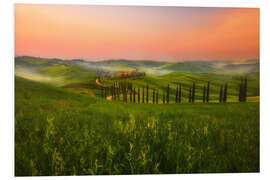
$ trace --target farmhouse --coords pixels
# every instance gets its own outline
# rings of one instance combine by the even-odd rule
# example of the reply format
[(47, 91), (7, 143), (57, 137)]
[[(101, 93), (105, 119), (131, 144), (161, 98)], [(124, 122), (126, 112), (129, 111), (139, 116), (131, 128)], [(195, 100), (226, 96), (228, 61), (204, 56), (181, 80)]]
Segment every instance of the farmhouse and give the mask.
[(139, 72), (137, 69), (135, 70), (128, 72), (130, 71), (120, 71), (116, 73), (116, 76), (125, 77), (130, 77), (141, 76), (145, 76), (145, 72)]

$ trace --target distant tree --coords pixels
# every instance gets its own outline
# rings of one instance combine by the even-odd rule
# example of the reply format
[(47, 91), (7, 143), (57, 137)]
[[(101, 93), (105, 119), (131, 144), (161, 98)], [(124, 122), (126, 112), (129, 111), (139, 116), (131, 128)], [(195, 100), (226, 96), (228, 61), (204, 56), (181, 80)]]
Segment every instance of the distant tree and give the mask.
[(206, 101), (208, 104), (209, 100), (209, 96), (210, 86), (210, 82), (208, 80), (207, 91)]
[(149, 101), (149, 95), (148, 97), (149, 93), (149, 88), (147, 84), (146, 91), (146, 101), (147, 105)]
[(243, 100), (243, 90), (244, 88), (243, 81), (241, 78), (241, 81), (239, 89), (239, 102), (242, 102)]
[(178, 93), (178, 100), (179, 98), (178, 102), (181, 103), (182, 92), (181, 91), (181, 83), (179, 86), (179, 93), (178, 91), (179, 95)]
[(190, 103), (192, 99), (191, 94), (191, 86), (189, 89), (189, 103)]
[(111, 90), (112, 100), (114, 100), (114, 90), (113, 86), (111, 86)]
[(133, 103), (136, 103), (136, 98), (135, 100), (136, 91), (134, 87), (133, 92)]
[(132, 96), (133, 98), (132, 91), (134, 90), (130, 89), (130, 103), (132, 103)]
[(244, 83), (243, 96), (243, 102), (246, 102), (247, 98), (247, 77), (245, 77)]
[(125, 103), (126, 102), (127, 104), (127, 100), (128, 96), (127, 98), (128, 94), (128, 91), (126, 87), (124, 90)]
[(107, 94), (107, 88), (105, 86), (105, 92), (104, 97), (106, 100)]
[(168, 83), (167, 92), (167, 103), (169, 103), (170, 92), (170, 88)]
[(227, 100), (227, 91), (228, 85), (229, 84), (225, 83), (224, 89), (223, 102), (225, 103)]
[(146, 103), (144, 101), (144, 86), (143, 88), (143, 92), (142, 99), (142, 103)]
[(138, 105), (140, 102), (140, 88), (138, 88)]
[(120, 90), (117, 86), (117, 99), (119, 102), (120, 98)]
[(178, 83), (176, 89), (175, 104), (176, 103), (178, 103)]
[(152, 103), (155, 104), (155, 89), (153, 87), (153, 94)]
[(206, 87), (204, 85), (203, 94), (203, 103), (205, 103), (205, 102), (206, 96), (205, 98), (206, 92)]
[(221, 84), (220, 89), (219, 101), (221, 104), (223, 97), (222, 98), (223, 93), (223, 84), (222, 86)]
[(195, 100), (195, 82), (193, 82), (192, 95), (192, 101), (194, 104)]
[(165, 104), (165, 93), (163, 89), (163, 104)]
[(156, 96), (156, 104), (158, 104), (158, 91), (157, 89)]

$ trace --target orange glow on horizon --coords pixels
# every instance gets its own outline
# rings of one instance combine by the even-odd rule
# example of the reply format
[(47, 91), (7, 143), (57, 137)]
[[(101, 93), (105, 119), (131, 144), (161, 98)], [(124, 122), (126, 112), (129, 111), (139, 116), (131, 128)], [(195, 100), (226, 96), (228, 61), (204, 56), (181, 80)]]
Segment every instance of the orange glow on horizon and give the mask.
[[(171, 61), (200, 59), (205, 60), (240, 60), (254, 58), (259, 58), (259, 9), (253, 8), (221, 8), (222, 10), (209, 14), (203, 11), (203, 17), (198, 13), (198, 9), (192, 8), (188, 11), (184, 8), (175, 8), (167, 14), (162, 12), (170, 7), (138, 7), (88, 6), (54, 5), (35, 5), (17, 4), (15, 7), (15, 56), (26, 55), (44, 57), (53, 57), (70, 59), (75, 58), (81, 58), (89, 60), (98, 60), (124, 58), (127, 59), (145, 59)], [(207, 8), (211, 10), (216, 8)]]

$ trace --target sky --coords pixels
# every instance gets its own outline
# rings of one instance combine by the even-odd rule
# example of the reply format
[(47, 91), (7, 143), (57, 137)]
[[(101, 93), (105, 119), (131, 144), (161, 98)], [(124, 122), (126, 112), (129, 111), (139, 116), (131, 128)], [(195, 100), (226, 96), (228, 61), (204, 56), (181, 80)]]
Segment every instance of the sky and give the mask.
[(91, 61), (96, 61), (110, 59), (119, 59), (165, 61), (214, 60), (225, 60), (240, 61), (250, 59), (259, 59), (259, 38), (259, 8), (217, 8), (183, 7), (162, 7), (140, 6), (107, 6), (73, 5), (51, 5), (29, 4), (15, 4), (15, 56), (21, 56), (25, 55), (30, 56), (53, 58), (74, 59), (83, 59)]

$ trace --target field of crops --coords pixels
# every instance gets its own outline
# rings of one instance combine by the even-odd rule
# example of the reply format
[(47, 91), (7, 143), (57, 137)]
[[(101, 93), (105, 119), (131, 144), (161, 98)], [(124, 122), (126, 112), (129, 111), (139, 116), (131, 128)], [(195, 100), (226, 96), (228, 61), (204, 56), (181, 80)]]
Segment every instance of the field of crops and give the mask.
[[(96, 96), (89, 96), (90, 90), (81, 89), (89, 94), (80, 94), (78, 90), (57, 87), (53, 85), (32, 81), (19, 77), (15, 77), (15, 176), (45, 175), (72, 175), (101, 174), (142, 174), (165, 173), (189, 173), (232, 172), (259, 172), (259, 102), (235, 103), (212, 103), (206, 104), (198, 103), (168, 104), (126, 104), (122, 102), (109, 101)], [(146, 77), (143, 81), (135, 80), (134, 84), (144, 84), (148, 83), (154, 86), (166, 86), (167, 82), (164, 75), (163, 80), (152, 77)], [(259, 97), (258, 78), (248, 84), (253, 91), (248, 91), (250, 98)], [(217, 78), (220, 76), (209, 76), (204, 79)], [(168, 78), (172, 79), (177, 76), (172, 74)], [(217, 95), (213, 89), (212, 95)], [(182, 78), (189, 78), (183, 74)], [(195, 79), (195, 75), (189, 77)], [(94, 89), (93, 93), (98, 94)]]

